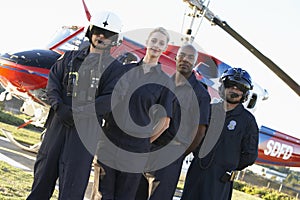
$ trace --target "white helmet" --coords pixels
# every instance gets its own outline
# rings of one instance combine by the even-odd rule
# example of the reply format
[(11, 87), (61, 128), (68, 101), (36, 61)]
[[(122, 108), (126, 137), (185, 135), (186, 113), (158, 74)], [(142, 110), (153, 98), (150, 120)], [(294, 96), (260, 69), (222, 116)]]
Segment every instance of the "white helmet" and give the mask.
[(109, 11), (101, 11), (103, 12), (96, 13), (92, 16), (90, 20), (90, 24), (116, 33), (120, 33), (122, 28), (122, 23), (120, 18), (115, 14)]
[[(91, 17), (90, 22), (90, 24), (88, 28), (86, 33), (86, 37), (88, 37), (90, 41), (91, 39), (92, 31), (93, 27), (94, 27), (107, 30), (109, 34), (109, 32), (110, 32), (115, 35), (120, 33), (121, 32), (122, 24), (121, 20), (117, 15), (112, 12), (108, 11), (103, 11), (101, 12), (96, 13)], [(118, 40), (118, 37), (116, 37), (116, 40)], [(109, 37), (111, 36), (109, 35), (108, 35)]]

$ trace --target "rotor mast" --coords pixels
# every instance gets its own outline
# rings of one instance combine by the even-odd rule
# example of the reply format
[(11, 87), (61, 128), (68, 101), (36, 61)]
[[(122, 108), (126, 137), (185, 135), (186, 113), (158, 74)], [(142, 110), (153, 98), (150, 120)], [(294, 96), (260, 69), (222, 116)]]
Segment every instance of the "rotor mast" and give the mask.
[(270, 59), (263, 54), (245, 39), (240, 35), (233, 29), (224, 21), (223, 21), (218, 17), (203, 4), (203, 1), (199, 0), (182, 0), (185, 2), (189, 4), (193, 9), (197, 9), (198, 12), (204, 17), (212, 23), (212, 25), (217, 25), (229, 34), (241, 44), (246, 48), (256, 57), (262, 62), (271, 70), (283, 81), (299, 96), (300, 96), (300, 88), (299, 84), (295, 81)]

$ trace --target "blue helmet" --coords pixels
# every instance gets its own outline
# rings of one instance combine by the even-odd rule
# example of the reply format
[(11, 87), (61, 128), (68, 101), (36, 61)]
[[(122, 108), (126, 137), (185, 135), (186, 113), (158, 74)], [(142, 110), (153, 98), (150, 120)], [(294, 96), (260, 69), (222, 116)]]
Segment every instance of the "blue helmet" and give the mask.
[[(220, 82), (222, 83), (221, 87), (225, 88), (229, 88), (230, 87), (235, 86), (240, 90), (243, 92), (243, 96), (241, 100), (241, 102), (245, 102), (247, 99), (249, 94), (249, 90), (252, 90), (253, 88), (252, 80), (248, 72), (240, 68), (230, 68), (226, 70), (225, 70), (223, 74), (221, 75)], [(219, 91), (222, 93), (223, 93), (224, 92)], [(221, 95), (222, 96), (224, 94), (221, 94)]]

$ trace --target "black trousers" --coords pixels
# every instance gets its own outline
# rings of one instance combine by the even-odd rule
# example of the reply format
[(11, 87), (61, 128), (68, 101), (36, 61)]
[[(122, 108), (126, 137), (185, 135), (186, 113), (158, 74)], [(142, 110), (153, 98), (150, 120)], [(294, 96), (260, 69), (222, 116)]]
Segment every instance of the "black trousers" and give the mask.
[[(157, 184), (157, 186), (150, 197), (150, 200), (172, 200), (175, 192), (180, 175), (183, 159), (184, 161), (184, 156), (182, 156), (169, 165), (161, 169), (150, 173), (155, 177), (154, 184), (154, 188)], [(145, 177), (143, 176), (140, 181), (139, 187), (137, 192), (135, 200), (147, 200), (148, 198), (148, 183)]]
[(105, 175), (102, 177), (100, 177), (99, 187), (99, 191), (100, 191), (102, 196), (102, 200), (134, 200), (135, 196), (142, 174), (140, 173), (133, 173), (123, 172), (112, 168), (105, 165), (101, 163), (99, 163), (102, 168), (104, 169)]
[(64, 200), (81, 200), (83, 199), (88, 182), (93, 158), (93, 155), (88, 152), (82, 143), (75, 128), (76, 127), (69, 128), (65, 127), (56, 117), (54, 117), (46, 133), (37, 157), (34, 167), (34, 179), (31, 192), (27, 199), (30, 200), (47, 200), (52, 196), (58, 177), (59, 179), (59, 199)]

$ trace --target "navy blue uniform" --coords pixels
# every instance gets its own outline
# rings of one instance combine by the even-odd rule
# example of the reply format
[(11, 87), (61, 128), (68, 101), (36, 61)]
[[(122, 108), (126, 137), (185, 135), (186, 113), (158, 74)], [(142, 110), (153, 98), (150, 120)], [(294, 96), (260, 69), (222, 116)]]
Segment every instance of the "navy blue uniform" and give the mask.
[[(186, 138), (191, 138), (191, 133), (196, 131), (199, 125), (208, 125), (210, 112), (210, 97), (205, 87), (198, 81), (193, 72), (188, 79), (188, 84), (176, 86), (175, 91), (176, 97), (173, 102), (173, 113), (169, 128), (152, 144), (152, 150), (158, 149), (169, 143), (174, 138), (178, 131), (180, 125), (184, 127), (182, 128), (183, 135), (179, 138), (175, 138), (174, 145), (182, 146), (186, 149), (189, 147), (190, 143)], [(179, 178), (183, 161), (186, 155), (181, 155), (179, 158), (167, 166), (151, 173), (151, 174), (155, 176), (155, 182), (158, 183), (158, 187), (154, 191), (149, 200), (172, 200), (174, 195)], [(147, 199), (148, 193), (146, 189), (148, 184), (144, 176), (141, 180), (139, 191), (137, 193), (136, 200), (140, 200)], [(193, 115), (195, 111), (192, 101), (199, 107), (200, 115)], [(182, 115), (181, 110), (185, 110), (190, 115), (184, 116)], [(184, 101), (185, 103), (181, 105), (178, 103)], [(190, 93), (195, 93), (195, 97)], [(199, 116), (199, 120), (195, 118)], [(196, 100), (192, 97), (198, 98)]]
[[(69, 84), (70, 72), (77, 73), (85, 59), (89, 54), (89, 49), (86, 48), (78, 51), (67, 51), (62, 58), (57, 61), (51, 69), (48, 80), (47, 89), (48, 100), (51, 108), (46, 125), (47, 130), (40, 149), (38, 153), (34, 169), (34, 180), (31, 192), (27, 199), (34, 199), (38, 200), (51, 198), (57, 179), (59, 177), (59, 199), (68, 200), (83, 199), (86, 187), (88, 182), (93, 156), (84, 146), (74, 124), (72, 113), (72, 92), (75, 88), (70, 91)], [(111, 64), (104, 73), (100, 81), (99, 91), (105, 91), (105, 85), (108, 85), (113, 79), (108, 76), (111, 72), (121, 66), (121, 62), (113, 61), (113, 58), (107, 55), (107, 59), (112, 60)], [(81, 91), (77, 91), (79, 95)]]
[[(171, 117), (172, 109), (171, 105), (173, 96), (168, 88), (174, 88), (172, 81), (161, 69), (160, 64), (151, 68), (150, 72), (144, 73), (142, 62), (125, 65), (127, 72), (119, 81), (115, 88), (116, 96), (120, 101), (116, 102), (113, 109), (117, 116), (115, 116), (111, 113), (105, 115), (105, 125), (103, 129), (106, 136), (113, 145), (118, 148), (112, 150), (107, 146), (109, 142), (100, 141), (99, 147), (97, 155), (100, 161), (100, 165), (104, 168), (105, 175), (100, 178), (99, 191), (101, 192), (103, 200), (109, 199), (128, 200), (134, 199), (135, 195), (141, 176), (140, 170), (143, 170), (147, 156), (143, 161), (136, 159), (130, 160), (123, 154), (122, 150), (135, 153), (147, 153), (150, 149), (150, 135), (153, 131), (155, 124), (159, 119), (154, 114), (156, 110), (154, 107), (158, 104), (164, 107), (167, 117)], [(130, 117), (133, 123), (140, 128), (133, 127), (129, 119)], [(137, 172), (131, 171), (133, 169), (137, 169)], [(125, 162), (118, 163), (121, 159)], [(137, 84), (141, 87), (136, 87)], [(117, 119), (119, 119), (119, 124)]]
[[(254, 116), (241, 105), (240, 103), (236, 108), (230, 111), (226, 112), (226, 116), (221, 135), (215, 146), (208, 155), (200, 159), (196, 154), (193, 160), (187, 174), (184, 189), (181, 200), (195, 200), (193, 199), (202, 200), (226, 200), (231, 198), (232, 182), (222, 180), (222, 178), (227, 171), (230, 172), (234, 170), (241, 170), (255, 162), (258, 154), (258, 128)], [(212, 115), (220, 115), (223, 111), (223, 103), (212, 104), (212, 110), (216, 110), (216, 113), (212, 111)], [(214, 117), (211, 118), (210, 126), (214, 126), (218, 122), (214, 121)]]

